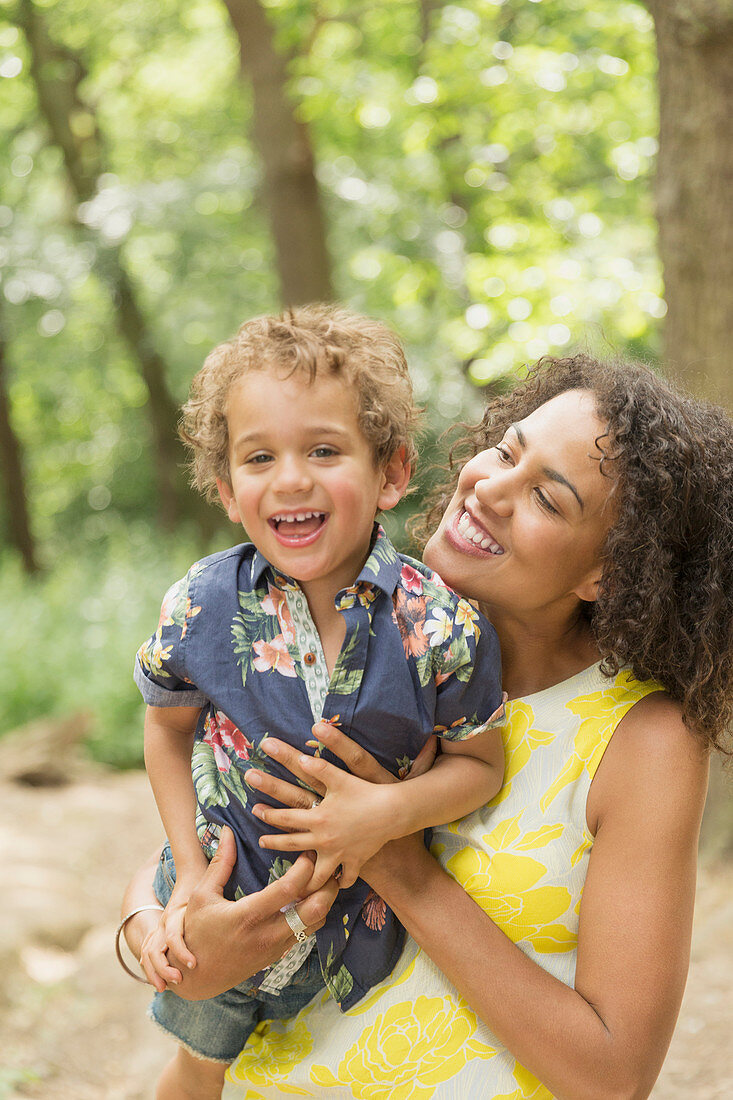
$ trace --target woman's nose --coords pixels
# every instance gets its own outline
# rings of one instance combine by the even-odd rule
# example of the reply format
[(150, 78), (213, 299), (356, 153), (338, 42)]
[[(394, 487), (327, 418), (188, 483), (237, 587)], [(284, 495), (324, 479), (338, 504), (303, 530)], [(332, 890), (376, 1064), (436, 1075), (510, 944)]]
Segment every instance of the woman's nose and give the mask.
[(500, 515), (505, 516), (510, 515), (513, 509), (513, 492), (512, 471), (496, 470), (479, 477), (474, 484), (474, 492), (478, 503)]

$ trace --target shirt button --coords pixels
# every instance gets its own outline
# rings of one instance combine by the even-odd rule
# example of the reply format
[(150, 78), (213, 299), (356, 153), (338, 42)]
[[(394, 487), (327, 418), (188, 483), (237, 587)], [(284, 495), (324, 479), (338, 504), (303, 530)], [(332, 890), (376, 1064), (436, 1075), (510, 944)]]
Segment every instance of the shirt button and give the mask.
[(307, 652), (304, 656), (304, 661), (308, 666), (312, 666), (316, 661), (316, 654), (312, 652)]

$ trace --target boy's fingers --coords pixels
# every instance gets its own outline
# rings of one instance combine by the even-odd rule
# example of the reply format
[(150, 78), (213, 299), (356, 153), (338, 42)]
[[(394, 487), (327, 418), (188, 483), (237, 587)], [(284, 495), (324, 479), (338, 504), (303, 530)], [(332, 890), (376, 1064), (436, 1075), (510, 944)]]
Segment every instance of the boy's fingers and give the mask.
[(185, 963), (189, 969), (193, 969), (196, 964), (196, 958), (187, 947), (182, 933), (175, 931), (168, 936), (167, 946), (181, 962)]
[(260, 747), (264, 753), (283, 765), (296, 777), (313, 786), (312, 780), (304, 771), (301, 765), (303, 757), (301, 751), (275, 738), (268, 737), (260, 741)]
[(331, 723), (320, 722), (313, 725), (313, 733), (316, 738), (328, 747), (328, 749), (341, 759), (351, 773), (358, 778), (371, 782), (378, 783), (396, 782), (396, 778), (379, 764), (375, 758)]
[(298, 833), (266, 835), (259, 838), (259, 847), (276, 851), (302, 852), (315, 847), (315, 840), (311, 833), (299, 832)]
[(280, 810), (265, 804), (255, 804), (252, 809), (253, 814), (260, 820), (285, 831), (292, 832), (306, 831), (313, 826), (313, 819), (309, 817), (313, 810)]
[(308, 780), (313, 787), (318, 786), (326, 792), (332, 791), (337, 792), (349, 783), (349, 773), (320, 757), (312, 757), (301, 755), (299, 759), (300, 765)]
[[(269, 795), (285, 806), (295, 809), (308, 809), (312, 806), (314, 799), (314, 793), (310, 790), (274, 777), (264, 772), (254, 769), (248, 769), (245, 775), (245, 782), (256, 791)], [(320, 793), (325, 795), (325, 787)], [(310, 785), (315, 786), (312, 780)]]
[(146, 954), (143, 950), (140, 960), (140, 964), (147, 979), (156, 989), (157, 991), (162, 992), (165, 986), (165, 982), (159, 975), (148, 959)]
[(140, 961), (147, 978), (159, 992), (163, 992), (167, 984), (178, 984), (182, 979), (181, 973), (169, 964), (165, 950), (160, 950), (156, 948), (144, 949)]

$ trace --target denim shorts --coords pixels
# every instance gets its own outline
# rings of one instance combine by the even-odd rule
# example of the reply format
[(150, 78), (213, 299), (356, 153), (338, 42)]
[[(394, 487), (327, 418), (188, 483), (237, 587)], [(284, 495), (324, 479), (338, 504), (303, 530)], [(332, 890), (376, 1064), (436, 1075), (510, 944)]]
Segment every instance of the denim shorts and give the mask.
[[(148, 1010), (149, 1017), (195, 1056), (217, 1062), (230, 1063), (238, 1056), (250, 1035), (260, 1021), (266, 1019), (285, 1019), (295, 1016), (324, 986), (317, 949), (314, 948), (289, 983), (277, 994), (261, 992), (245, 982), (213, 998), (200, 1001), (187, 1001), (169, 990), (156, 994)], [(175, 884), (175, 867), (170, 847), (165, 844), (154, 880), (154, 891), (161, 904), (166, 906)]]

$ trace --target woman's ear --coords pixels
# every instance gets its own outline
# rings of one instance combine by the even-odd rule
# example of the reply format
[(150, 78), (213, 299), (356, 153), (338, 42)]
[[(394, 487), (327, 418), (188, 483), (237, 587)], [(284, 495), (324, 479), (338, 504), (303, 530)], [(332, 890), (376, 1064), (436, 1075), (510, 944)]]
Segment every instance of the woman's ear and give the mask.
[(384, 511), (394, 508), (403, 497), (409, 484), (411, 473), (411, 465), (406, 459), (406, 447), (400, 447), (392, 456), (383, 469), (383, 482), (377, 504), (379, 510)]
[(220, 498), (230, 520), (234, 523), (241, 523), (241, 518), (234, 494), (231, 486), (221, 478), (217, 478), (216, 483)]
[(574, 589), (574, 593), (580, 599), (586, 602), (595, 602), (597, 598), (599, 585), (602, 578), (602, 566), (599, 566), (588, 574), (586, 578)]

